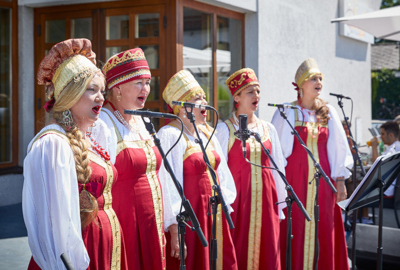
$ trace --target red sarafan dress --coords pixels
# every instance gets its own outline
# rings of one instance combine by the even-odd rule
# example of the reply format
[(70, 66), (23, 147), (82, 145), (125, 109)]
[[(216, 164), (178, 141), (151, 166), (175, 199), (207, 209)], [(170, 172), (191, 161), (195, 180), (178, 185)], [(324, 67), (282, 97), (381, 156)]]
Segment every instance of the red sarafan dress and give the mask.
[[(118, 172), (119, 179), (113, 190), (113, 207), (120, 221), (124, 234), (128, 264), (129, 269), (147, 269), (152, 270), (165, 269), (165, 243), (162, 194), (161, 187), (158, 177), (158, 172), (162, 162), (162, 158), (152, 139), (137, 140), (133, 141), (125, 139), (130, 137), (132, 132), (125, 127), (107, 110), (104, 108), (99, 117), (107, 121), (107, 126), (113, 125), (116, 134), (117, 144), (115, 166)], [(148, 137), (148, 132), (144, 130)], [(119, 129), (123, 129), (122, 133)]]
[[(203, 153), (198, 145), (192, 146), (186, 134), (184, 132), (184, 140), (187, 146), (186, 151), (183, 157), (183, 188), (185, 196), (190, 202), (200, 224), (202, 230), (206, 239), (210, 244), (212, 224), (213, 221), (209, 201), (214, 194), (212, 187), (214, 184), (211, 174), (203, 158)], [(216, 226), (217, 252), (217, 269), (237, 269), (236, 258), (229, 226), (219, 204), (218, 206)], [(210, 262), (209, 247), (203, 247), (196, 233), (186, 230), (185, 241), (187, 248), (186, 269), (201, 270), (205, 270), (210, 269)], [(216, 173), (221, 162), (221, 158), (210, 143), (206, 151), (212, 168)], [(167, 249), (167, 269), (179, 270), (180, 261), (170, 256), (171, 247), (168, 242)], [(217, 180), (219, 184), (218, 173), (217, 175)], [(168, 234), (167, 239), (171, 239)]]
[[(292, 153), (287, 158), (286, 176), (288, 181), (311, 217), (311, 221), (307, 222), (304, 217), (299, 208), (294, 204), (292, 210), (292, 233), (293, 237), (292, 242), (292, 269), (314, 269), (315, 236), (315, 227), (314, 208), (316, 189), (316, 182), (314, 178), (315, 171), (313, 162), (296, 138), (294, 140)], [(321, 177), (319, 187), (319, 229), (318, 233), (319, 249), (318, 269), (330, 270), (349, 269), (347, 249), (341, 210), (336, 203), (335, 194)], [(326, 175), (330, 178), (331, 174), (331, 168), (328, 156), (328, 143), (329, 133), (334, 131), (329, 130), (328, 125), (317, 122), (303, 122), (299, 121), (297, 110), (295, 110), (294, 123), (294, 127), (306, 145), (311, 151), (315, 159), (321, 166)], [(281, 248), (285, 251), (287, 238), (286, 236), (287, 222), (285, 220), (281, 222)], [(282, 267), (286, 266), (286, 254), (282, 251), (281, 256)], [(331, 119), (328, 121), (335, 121), (336, 114), (332, 116), (331, 112)], [(344, 137), (344, 147), (348, 148)], [(287, 210), (284, 211), (287, 216)], [(342, 163), (345, 162), (343, 157)], [(331, 180), (334, 185), (335, 181)], [(339, 143), (336, 147), (340, 147)]]
[[(85, 184), (78, 184), (80, 193), (84, 189), (91, 193), (96, 198), (98, 205), (98, 212), (94, 221), (82, 230), (82, 238), (90, 259), (90, 263), (88, 269), (92, 270), (115, 269), (126, 269), (126, 257), (122, 231), (117, 217), (112, 207), (113, 199), (111, 191), (117, 179), (118, 174), (114, 166), (108, 161), (106, 161), (93, 152), (89, 151), (90, 166), (92, 171), (90, 178), (89, 183)], [(40, 138), (50, 133), (63, 137), (68, 140), (63, 134), (55, 131), (49, 131), (37, 137)], [(40, 269), (32, 258), (27, 269)]]
[[(244, 160), (242, 149), (242, 143), (234, 134), (236, 130), (230, 120), (226, 120), (225, 123), (229, 129), (228, 161), (228, 165), (234, 178), (237, 190), (237, 197), (231, 208), (235, 209), (232, 215), (232, 219), (235, 226), (232, 235), (236, 251), (238, 262), (238, 269), (280, 269), (279, 226), (279, 210), (277, 205), (278, 197), (274, 178), (271, 170), (251, 165)], [(247, 159), (256, 164), (264, 166), (270, 167), (270, 161), (258, 142), (253, 137), (246, 141)], [(261, 138), (262, 143), (268, 150), (272, 151), (272, 147), (270, 139), (268, 126), (260, 120), (264, 129), (264, 134)]]

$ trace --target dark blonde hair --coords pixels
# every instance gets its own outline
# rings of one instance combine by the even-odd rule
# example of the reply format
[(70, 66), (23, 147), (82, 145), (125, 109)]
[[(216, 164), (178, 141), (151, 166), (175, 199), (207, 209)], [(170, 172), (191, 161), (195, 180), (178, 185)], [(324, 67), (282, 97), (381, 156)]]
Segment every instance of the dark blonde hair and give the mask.
[[(88, 156), (90, 144), (85, 140), (83, 139), (82, 132), (85, 132), (79, 130), (74, 121), (72, 121), (70, 129), (63, 124), (63, 112), (70, 109), (82, 96), (95, 75), (105, 76), (99, 72), (87, 77), (83, 78), (76, 82), (71, 80), (59, 96), (55, 103), (55, 105), (49, 113), (49, 118), (55, 120), (65, 131), (70, 143), (72, 151), (74, 155), (75, 165), (78, 183), (83, 184), (89, 183), (91, 174), (90, 160)], [(82, 230), (96, 218), (98, 211), (98, 206), (96, 198), (88, 192), (93, 205), (93, 209), (85, 209), (82, 205), (81, 196), (80, 199), (80, 214)]]
[(329, 108), (327, 107), (327, 103), (321, 99), (317, 97), (313, 105), (312, 110), (315, 110), (316, 112), (317, 121), (321, 123), (326, 125), (328, 122), (328, 121), (330, 118), (328, 114), (329, 114)]

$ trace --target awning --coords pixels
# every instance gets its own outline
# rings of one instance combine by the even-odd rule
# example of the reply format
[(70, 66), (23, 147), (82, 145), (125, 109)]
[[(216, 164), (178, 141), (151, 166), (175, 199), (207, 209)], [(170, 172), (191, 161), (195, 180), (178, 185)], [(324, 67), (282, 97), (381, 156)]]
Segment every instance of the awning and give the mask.
[(373, 35), (379, 39), (387, 39), (391, 40), (400, 41), (400, 6), (395, 6), (397, 7), (387, 8), (372, 12), (359, 15), (338, 18), (331, 21), (333, 23), (338, 22), (350, 25), (361, 29)]

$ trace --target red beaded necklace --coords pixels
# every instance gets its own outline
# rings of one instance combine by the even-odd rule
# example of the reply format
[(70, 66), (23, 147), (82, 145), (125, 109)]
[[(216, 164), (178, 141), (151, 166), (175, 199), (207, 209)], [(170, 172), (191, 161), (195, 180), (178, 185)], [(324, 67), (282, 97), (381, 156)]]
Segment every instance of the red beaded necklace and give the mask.
[(92, 149), (96, 151), (105, 161), (109, 161), (110, 159), (110, 157), (106, 150), (100, 146), (91, 136), (90, 133), (87, 132), (86, 134), (91, 141), (92, 143)]

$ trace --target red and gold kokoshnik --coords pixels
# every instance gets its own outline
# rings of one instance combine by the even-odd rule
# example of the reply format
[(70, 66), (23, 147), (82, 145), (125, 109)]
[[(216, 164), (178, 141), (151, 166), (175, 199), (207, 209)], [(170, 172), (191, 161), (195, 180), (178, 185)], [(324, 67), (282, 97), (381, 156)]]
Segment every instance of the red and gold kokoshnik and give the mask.
[(135, 48), (120, 53), (116, 55), (111, 57), (103, 67), (103, 72), (105, 76), (108, 90), (115, 86), (126, 83), (133, 80), (142, 79), (151, 79), (150, 69), (143, 52), (140, 48)]
[(237, 71), (229, 77), (226, 81), (226, 83), (228, 87), (231, 92), (232, 96), (235, 96), (239, 94), (242, 90), (251, 85), (259, 85), (259, 83), (256, 76), (254, 71), (252, 69), (248, 68), (244, 68)]

